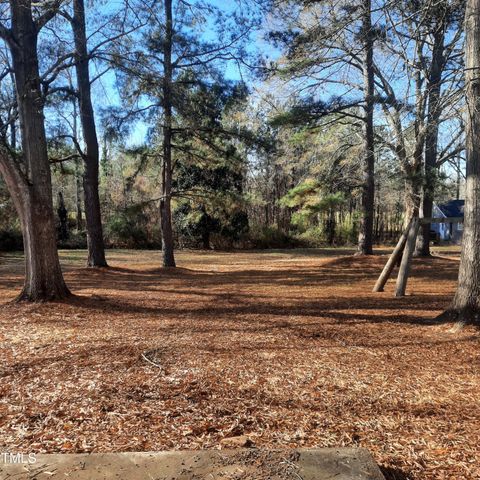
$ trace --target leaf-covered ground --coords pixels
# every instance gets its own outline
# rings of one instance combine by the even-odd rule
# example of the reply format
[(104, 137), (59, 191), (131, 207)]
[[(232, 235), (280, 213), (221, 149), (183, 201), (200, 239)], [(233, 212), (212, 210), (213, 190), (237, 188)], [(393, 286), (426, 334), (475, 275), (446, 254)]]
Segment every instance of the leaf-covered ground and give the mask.
[(22, 261), (19, 255), (0, 256), (0, 357), (0, 451), (46, 452), (129, 451), (218, 448), (223, 438), (247, 434), (258, 447), (362, 446), (368, 448), (391, 479), (480, 479), (480, 332), (470, 327), (456, 334), (449, 331), (451, 325), (428, 325), (429, 321), (447, 306), (455, 288), (458, 257), (445, 255), (429, 260), (415, 260), (407, 298), (393, 299), (391, 282), (381, 295), (370, 291), (386, 257), (362, 258), (348, 256), (348, 251), (325, 252), (320, 250), (259, 253), (179, 253), (177, 270), (161, 270), (159, 252), (114, 251), (108, 255), (112, 269), (90, 270), (81, 267), (85, 252), (62, 252), (67, 281), (76, 297), (67, 303), (32, 305), (9, 303), (22, 284)]

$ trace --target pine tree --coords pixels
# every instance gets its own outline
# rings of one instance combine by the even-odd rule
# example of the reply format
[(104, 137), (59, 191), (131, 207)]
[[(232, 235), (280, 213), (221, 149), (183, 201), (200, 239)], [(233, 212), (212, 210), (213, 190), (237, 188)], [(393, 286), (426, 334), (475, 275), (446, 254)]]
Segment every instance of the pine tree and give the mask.
[[(202, 111), (201, 96), (196, 100), (192, 97), (191, 92), (201, 92), (204, 87), (213, 85), (223, 78), (220, 72), (226, 61), (244, 53), (240, 48), (243, 40), (247, 38), (250, 27), (249, 21), (238, 13), (226, 14), (209, 3), (195, 2), (191, 5), (165, 0), (163, 6), (148, 21), (148, 25), (142, 33), (140, 45), (133, 49), (131, 43), (123, 45), (113, 59), (115, 66), (122, 73), (124, 101), (138, 106), (138, 111), (147, 112), (151, 119), (155, 119), (154, 137), (162, 143), (158, 153), (161, 169), (160, 218), (164, 267), (175, 267), (172, 219), (173, 180), (175, 157), (187, 147), (182, 142), (182, 137), (190, 137), (209, 144), (214, 150), (215, 146), (209, 138), (211, 127), (201, 124), (208, 112)], [(213, 15), (217, 18), (213, 30), (208, 24), (207, 15)], [(150, 103), (147, 107), (141, 106), (142, 102)], [(216, 92), (220, 97), (221, 91), (217, 88)]]
[[(277, 75), (284, 79), (289, 79), (294, 89), (299, 85), (302, 92), (299, 98), (304, 99), (294, 115), (289, 116), (292, 122), (307, 123), (320, 122), (326, 116), (335, 114), (334, 121), (342, 122), (346, 118), (354, 118), (363, 136), (362, 169), (363, 173), (358, 246), (358, 253), (364, 255), (373, 254), (373, 228), (375, 188), (374, 178), (375, 162), (374, 109), (375, 105), (374, 76), (374, 45), (380, 30), (372, 23), (372, 5), (370, 0), (333, 2), (327, 1), (302, 2), (295, 8), (291, 2), (279, 0), (274, 6), (284, 13), (284, 21), (278, 29), (270, 32), (270, 37), (276, 46), (282, 48), (285, 56), (278, 62)], [(325, 100), (323, 91), (334, 89), (339, 92)], [(291, 15), (292, 7), (295, 13)]]

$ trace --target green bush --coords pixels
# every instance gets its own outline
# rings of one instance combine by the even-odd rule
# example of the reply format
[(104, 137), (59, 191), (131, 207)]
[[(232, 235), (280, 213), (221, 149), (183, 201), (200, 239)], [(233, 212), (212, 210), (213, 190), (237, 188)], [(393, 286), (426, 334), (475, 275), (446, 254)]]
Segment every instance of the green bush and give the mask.
[(69, 230), (68, 235), (68, 239), (58, 241), (58, 248), (65, 249), (87, 249), (87, 238), (86, 231), (81, 231)]
[(23, 250), (23, 239), (21, 231), (11, 230), (6, 230), (0, 231), (0, 251), (16, 251)]
[(105, 230), (107, 242), (110, 246), (129, 248), (146, 248), (151, 246), (148, 240), (145, 215), (135, 209), (131, 208), (115, 214), (107, 221)]
[(305, 247), (310, 248), (324, 247), (327, 242), (325, 232), (321, 226), (315, 226), (309, 228), (303, 232), (296, 235), (295, 237), (300, 244)]
[(249, 238), (251, 248), (263, 249), (276, 248), (293, 248), (299, 245), (294, 238), (277, 228), (271, 227), (254, 226), (250, 229)]
[[(327, 233), (325, 230), (324, 226), (318, 225), (317, 226), (311, 227), (302, 232), (295, 235), (295, 239), (304, 247), (316, 248), (320, 247), (324, 247), (328, 245)], [(354, 222), (347, 221), (335, 225), (334, 245), (338, 246), (351, 245), (355, 244), (357, 240), (358, 231)]]
[(358, 235), (358, 230), (356, 224), (352, 222), (344, 222), (336, 226), (336, 243), (340, 245), (345, 245), (356, 244)]

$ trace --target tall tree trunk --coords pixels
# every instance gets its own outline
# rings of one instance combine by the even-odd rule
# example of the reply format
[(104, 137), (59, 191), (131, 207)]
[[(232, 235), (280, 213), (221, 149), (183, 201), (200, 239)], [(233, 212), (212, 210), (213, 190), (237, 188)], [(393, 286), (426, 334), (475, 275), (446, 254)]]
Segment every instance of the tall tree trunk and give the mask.
[(172, 104), (171, 94), (173, 75), (172, 62), (171, 58), (172, 54), (173, 29), (172, 12), (172, 0), (165, 0), (165, 35), (163, 56), (164, 56), (163, 106), (164, 114), (163, 139), (162, 187), (162, 198), (160, 202), (160, 211), (163, 259), (163, 266), (168, 267), (175, 267), (172, 224), (171, 204), (172, 186)]
[(63, 194), (62, 192), (58, 192), (58, 205), (57, 212), (59, 220), (60, 226), (59, 236), (60, 240), (64, 241), (68, 239), (68, 212), (65, 205)]
[[(14, 104), (12, 108), (12, 112), (10, 124), (10, 148), (15, 151), (17, 147), (17, 121), (18, 111), (17, 104)], [(16, 94), (15, 87), (15, 76), (11, 71), (10, 76), (13, 86), (13, 90), (12, 94), (14, 95)]]
[[(422, 211), (423, 217), (428, 218), (432, 216), (434, 195), (437, 173), (437, 161), (438, 141), (439, 123), (441, 112), (440, 99), (443, 65), (444, 67), (444, 24), (442, 15), (442, 19), (438, 21), (433, 37), (432, 63), (429, 74), (427, 130), (425, 138), (425, 167), (424, 171), (425, 177), (422, 204)], [(415, 255), (418, 256), (430, 256), (430, 224), (423, 224), (420, 228)]]
[[(76, 205), (76, 229), (78, 233), (83, 229), (82, 208), (82, 188), (81, 159), (75, 159), (75, 167), (74, 171), (75, 179)], [(73, 136), (77, 139), (77, 134), (78, 130), (77, 121), (78, 114), (77, 109), (77, 98), (72, 98), (73, 116), (73, 124), (72, 128), (73, 132)], [(73, 85), (71, 85), (73, 91)]]
[(31, 4), (29, 0), (10, 2), (12, 15), (11, 26), (12, 41), (9, 43), (15, 80), (22, 141), (23, 169), (5, 152), (0, 153), (0, 168), (10, 192), (22, 226), (25, 256), (25, 283), (18, 300), (35, 301), (56, 300), (68, 297), (70, 293), (64, 281), (59, 261), (56, 243), (56, 232), (53, 205), (50, 166), (48, 156), (44, 122), (43, 105), (40, 82), (37, 49), (38, 28), (32, 17)]
[(460, 166), (461, 159), (459, 156), (457, 159), (456, 168), (457, 172), (456, 183), (456, 200), (459, 200), (460, 198), (461, 175), (461, 164)]
[(358, 240), (358, 254), (365, 255), (373, 254), (373, 233), (374, 211), (374, 193), (375, 189), (374, 180), (374, 166), (375, 162), (374, 147), (374, 127), (373, 123), (374, 103), (374, 77), (373, 54), (373, 38), (371, 14), (371, 0), (364, 0), (362, 25), (364, 45), (363, 44), (364, 52), (363, 73), (364, 83), (364, 146), (362, 199), (361, 210), (361, 216)]
[(333, 245), (335, 240), (336, 230), (336, 224), (335, 213), (333, 208), (330, 208), (327, 214), (326, 225), (327, 241), (329, 245)]
[(83, 155), (85, 164), (83, 182), (87, 236), (88, 254), (87, 265), (91, 267), (107, 267), (105, 253), (99, 194), (99, 148), (92, 102), (91, 97), (91, 87), (89, 69), (89, 61), (86, 32), (84, 0), (73, 0), (73, 7), (74, 12), (72, 22), (76, 54), (76, 60), (75, 64), (79, 102), (80, 117), (85, 147)]
[(466, 102), (467, 106), (466, 143), (467, 160), (466, 165), (466, 185), (464, 221), (463, 246), (461, 256), (457, 290), (449, 314), (453, 314), (460, 322), (480, 324), (480, 83), (478, 79), (480, 75), (480, 0), (467, 0), (465, 24), (466, 32), (465, 63)]
[(79, 161), (75, 161), (75, 171), (76, 193), (76, 227), (77, 231), (81, 231), (83, 229), (82, 208), (82, 185)]

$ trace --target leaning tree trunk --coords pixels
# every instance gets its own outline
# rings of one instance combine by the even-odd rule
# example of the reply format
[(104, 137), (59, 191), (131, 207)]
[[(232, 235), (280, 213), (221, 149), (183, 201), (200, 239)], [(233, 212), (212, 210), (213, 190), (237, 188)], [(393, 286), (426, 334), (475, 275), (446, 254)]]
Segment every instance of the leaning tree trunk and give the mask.
[(480, 84), (478, 80), (480, 73), (480, 0), (467, 0), (465, 24), (466, 32), (465, 62), (466, 66), (465, 73), (467, 111), (466, 134), (466, 151), (467, 155), (466, 170), (466, 186), (464, 220), (463, 246), (461, 255), (458, 284), (456, 293), (450, 309), (447, 313), (463, 323), (471, 323), (480, 324)]
[[(441, 113), (440, 96), (443, 66), (444, 66), (444, 28), (443, 19), (437, 24), (433, 39), (433, 43), (432, 62), (430, 71), (428, 105), (427, 128), (425, 139), (425, 178), (422, 205), (423, 218), (431, 218), (433, 210), (433, 203), (437, 172), (437, 160), (438, 142), (439, 122)], [(431, 223), (421, 225), (416, 248), (415, 256), (430, 256), (430, 233)]]
[(162, 198), (160, 202), (160, 215), (162, 242), (163, 266), (168, 267), (175, 267), (172, 222), (171, 206), (172, 186), (172, 107), (171, 90), (173, 73), (171, 57), (172, 53), (173, 24), (172, 17), (172, 0), (165, 0), (165, 23), (164, 58), (163, 104), (164, 115), (163, 138), (162, 188)]
[(12, 19), (11, 26), (12, 39), (10, 46), (15, 82), (22, 141), (23, 168), (21, 169), (14, 159), (2, 154), (0, 163), (2, 172), (19, 216), (22, 228), (25, 256), (25, 283), (18, 300), (35, 301), (56, 300), (68, 297), (70, 293), (64, 281), (60, 266), (56, 244), (56, 233), (52, 194), (51, 175), (47, 149), (37, 51), (38, 28), (32, 18), (31, 3), (26, 0), (11, 2)]
[(415, 152), (412, 164), (405, 167), (404, 172), (405, 177), (404, 192), (404, 201), (405, 205), (404, 216), (404, 226), (405, 228), (413, 217), (418, 217), (419, 215), (421, 196), (421, 188), (422, 176), (420, 171), (421, 161), (418, 155), (422, 155), (418, 152)]
[(92, 102), (91, 97), (91, 85), (89, 71), (89, 59), (87, 45), (84, 0), (73, 0), (73, 7), (74, 12), (72, 22), (76, 54), (76, 60), (75, 64), (79, 102), (80, 117), (85, 147), (83, 155), (85, 163), (83, 181), (88, 252), (87, 265), (91, 267), (107, 267), (105, 253), (99, 194), (99, 148)]
[(364, 43), (364, 62), (363, 67), (365, 112), (364, 121), (364, 154), (361, 217), (359, 229), (358, 246), (358, 254), (363, 255), (368, 255), (373, 254), (373, 232), (374, 210), (374, 165), (375, 161), (374, 148), (374, 127), (373, 123), (374, 101), (374, 77), (373, 54), (373, 39), (371, 15), (371, 0), (364, 0), (363, 26), (362, 24)]

